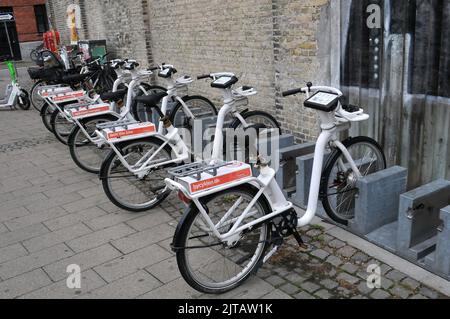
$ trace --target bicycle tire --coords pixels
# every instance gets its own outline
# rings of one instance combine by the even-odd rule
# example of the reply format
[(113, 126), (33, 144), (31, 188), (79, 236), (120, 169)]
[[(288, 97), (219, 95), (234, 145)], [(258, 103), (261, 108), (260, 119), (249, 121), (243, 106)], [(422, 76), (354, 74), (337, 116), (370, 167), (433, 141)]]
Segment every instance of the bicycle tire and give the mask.
[[(341, 149), (335, 149), (325, 164), (321, 179), (320, 194), (322, 203), (325, 210), (328, 216), (334, 221), (340, 224), (344, 225), (348, 225), (348, 223), (351, 218), (344, 218), (335, 212), (329, 199), (331, 195), (329, 193), (330, 188), (328, 184), (329, 179), (335, 164), (342, 155)], [(350, 138), (344, 141), (343, 140), (343, 145), (348, 149), (355, 145), (360, 144), (367, 144), (372, 146), (374, 150), (378, 151), (381, 156), (381, 160), (382, 162), (378, 170), (387, 168), (386, 162), (386, 158), (383, 150), (381, 146), (374, 140), (368, 137), (362, 136), (358, 136), (360, 137)], [(357, 192), (356, 187), (353, 188), (356, 189), (356, 194)], [(336, 195), (340, 195), (337, 192)], [(348, 189), (346, 192), (349, 193)]]
[[(90, 173), (97, 174), (100, 172), (101, 165), (106, 157), (107, 153), (101, 160), (98, 164), (98, 166), (91, 166), (84, 162), (79, 156), (77, 151), (77, 147), (93, 145), (90, 141), (81, 144), (76, 142), (79, 133), (83, 134), (79, 126), (75, 126), (70, 135), (68, 139), (68, 144), (70, 152), (71, 157), (77, 166), (81, 169), (85, 171)], [(96, 117), (88, 118), (80, 120), (80, 124), (86, 126), (92, 122), (96, 121), (97, 124), (99, 121), (110, 122), (114, 121), (118, 119), (117, 117), (110, 114), (105, 115), (97, 116)]]
[[(260, 249), (259, 254), (255, 259), (247, 271), (233, 282), (227, 285), (215, 287), (209, 286), (199, 281), (193, 273), (192, 268), (188, 263), (186, 253), (186, 244), (189, 236), (189, 232), (199, 212), (198, 208), (192, 203), (186, 210), (178, 225), (173, 238), (173, 246), (176, 247), (176, 258), (179, 270), (185, 281), (194, 289), (203, 293), (212, 294), (222, 294), (234, 289), (243, 284), (251, 275), (255, 273), (262, 264), (262, 260), (268, 247), (268, 243), (271, 236), (268, 225), (264, 224), (260, 227), (265, 228), (265, 238), (261, 240), (263, 242), (257, 243), (264, 245)], [(216, 193), (201, 199), (201, 202), (204, 208), (207, 209), (207, 205), (216, 198), (225, 194), (235, 192), (246, 194), (251, 198), (255, 197), (258, 191), (253, 185), (242, 185), (231, 189)], [(270, 207), (265, 197), (261, 197), (257, 201), (265, 215), (271, 211)], [(258, 228), (255, 227), (252, 231)]]

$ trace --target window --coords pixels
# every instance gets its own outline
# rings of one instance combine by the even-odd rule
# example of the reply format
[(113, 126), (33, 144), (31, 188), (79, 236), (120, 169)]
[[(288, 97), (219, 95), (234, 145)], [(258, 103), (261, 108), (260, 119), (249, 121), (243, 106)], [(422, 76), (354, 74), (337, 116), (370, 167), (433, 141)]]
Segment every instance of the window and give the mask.
[(48, 31), (49, 27), (48, 23), (48, 19), (45, 5), (35, 5), (34, 8), (38, 34), (39, 33), (43, 33), (47, 31)]

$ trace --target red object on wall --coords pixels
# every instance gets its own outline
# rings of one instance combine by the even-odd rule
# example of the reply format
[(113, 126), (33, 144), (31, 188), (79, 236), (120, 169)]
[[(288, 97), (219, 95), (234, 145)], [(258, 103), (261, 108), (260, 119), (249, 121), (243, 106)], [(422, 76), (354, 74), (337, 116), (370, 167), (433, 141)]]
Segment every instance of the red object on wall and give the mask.
[(60, 44), (60, 34), (58, 31), (52, 30), (44, 33), (43, 38), (43, 40), (45, 48), (53, 52), (56, 52)]

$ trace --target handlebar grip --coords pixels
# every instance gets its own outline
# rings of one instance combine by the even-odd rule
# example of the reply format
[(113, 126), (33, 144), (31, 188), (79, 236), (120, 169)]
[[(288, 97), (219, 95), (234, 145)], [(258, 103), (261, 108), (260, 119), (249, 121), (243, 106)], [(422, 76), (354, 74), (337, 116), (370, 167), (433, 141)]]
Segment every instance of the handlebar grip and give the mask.
[(285, 97), (298, 94), (299, 93), (304, 93), (300, 87), (299, 89), (295, 89), (286, 91), (282, 93), (282, 96)]
[(199, 80), (209, 78), (211, 77), (210, 74), (207, 74), (203, 75), (197, 76), (197, 80)]

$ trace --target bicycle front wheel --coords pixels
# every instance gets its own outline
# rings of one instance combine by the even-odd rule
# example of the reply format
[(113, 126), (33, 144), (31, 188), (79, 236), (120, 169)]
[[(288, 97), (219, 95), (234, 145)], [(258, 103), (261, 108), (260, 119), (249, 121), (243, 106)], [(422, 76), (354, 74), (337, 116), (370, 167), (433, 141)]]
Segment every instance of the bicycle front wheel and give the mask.
[[(354, 218), (355, 214), (355, 202), (358, 192), (356, 185), (357, 178), (352, 170), (348, 161), (339, 149), (336, 149), (330, 157), (325, 167), (322, 178), (321, 189), (321, 193), (323, 206), (329, 217), (338, 223), (348, 226), (348, 221)], [(380, 145), (372, 139), (367, 137), (355, 137), (347, 140), (343, 143), (348, 150), (362, 176), (366, 176), (377, 172), (386, 168), (386, 158)]]
[[(177, 228), (173, 242), (175, 247), (178, 266), (183, 277), (190, 286), (201, 292), (215, 294), (220, 294), (231, 290), (242, 284), (252, 274), (256, 271), (266, 250), (269, 245), (270, 231), (268, 224), (253, 228), (239, 234), (235, 242), (230, 244), (219, 240), (213, 233), (196, 206), (192, 204), (188, 209)], [(252, 187), (245, 185), (214, 194), (202, 200), (203, 207), (207, 210), (208, 215), (220, 234), (225, 234), (230, 230), (237, 219), (243, 212), (258, 192)], [(262, 217), (271, 211), (264, 200), (259, 199), (247, 217), (243, 219), (242, 225)]]
[[(97, 174), (100, 172), (101, 165), (109, 153), (111, 149), (105, 145), (100, 148), (89, 140), (79, 126), (76, 126), (73, 130), (69, 137), (68, 142), (71, 156), (77, 166), (82, 169), (90, 173)], [(114, 116), (108, 115), (86, 119), (80, 123), (91, 138), (96, 138), (95, 131), (97, 128), (97, 124), (114, 121), (118, 119)]]
[(51, 123), (51, 118), (55, 108), (46, 102), (45, 102), (42, 107), (40, 112), (41, 118), (43, 122), (44, 125), (49, 132), (53, 133), (53, 129)]
[(195, 119), (199, 119), (213, 116), (218, 114), (217, 110), (215, 106), (211, 101), (204, 97), (200, 96), (185, 96), (183, 100), (192, 114), (193, 118), (185, 110), (180, 102), (176, 104), (171, 114), (170, 118), (174, 126), (174, 127), (188, 129), (192, 135), (193, 122)]
[[(153, 169), (143, 178), (139, 178), (129, 170), (119, 159), (118, 155), (114, 152), (110, 152), (102, 165), (100, 172), (100, 176), (103, 188), (108, 198), (117, 206), (123, 209), (134, 212), (139, 212), (148, 210), (158, 205), (169, 195), (170, 191), (166, 186), (164, 180), (168, 175), (166, 168), (169, 166), (160, 166)], [(129, 166), (133, 168), (138, 168), (141, 164), (147, 160), (161, 147), (162, 143), (159, 139), (153, 138), (126, 142), (116, 146), (120, 151)], [(171, 148), (167, 145), (153, 158), (152, 163), (161, 163), (171, 160)]]

